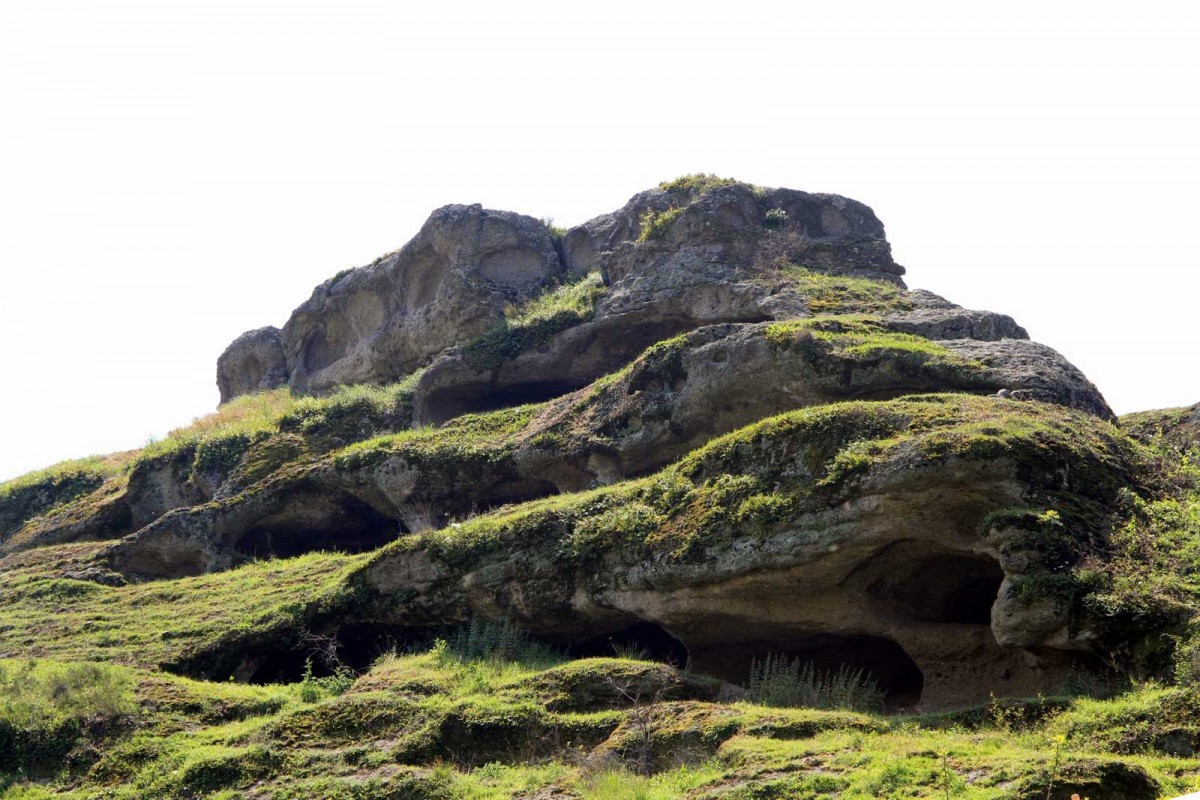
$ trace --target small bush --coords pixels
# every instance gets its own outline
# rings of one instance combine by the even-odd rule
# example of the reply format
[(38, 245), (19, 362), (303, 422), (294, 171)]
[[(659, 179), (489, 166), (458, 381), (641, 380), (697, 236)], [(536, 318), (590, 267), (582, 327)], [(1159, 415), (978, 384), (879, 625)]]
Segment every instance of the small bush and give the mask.
[(133, 683), (126, 673), (114, 667), (90, 663), (74, 664), (45, 663), (30, 661), (0, 661), (0, 772), (35, 772), (56, 771), (62, 767), (69, 752), (88, 726), (133, 713), (135, 706), (132, 693)]
[(792, 658), (782, 654), (768, 654), (763, 660), (755, 659), (752, 663), (748, 695), (753, 701), (769, 706), (866, 711), (883, 711), (885, 695), (872, 676), (860, 669), (852, 669), (844, 665), (834, 672), (817, 669), (811, 662), (802, 662), (800, 658)]
[(788, 217), (786, 210), (779, 208), (769, 209), (765, 214), (764, 221), (765, 227), (771, 230), (779, 230), (787, 223)]
[(306, 660), (299, 692), (302, 702), (312, 703), (328, 696), (334, 696), (343, 694), (354, 684), (356, 677), (353, 671), (343, 665), (337, 666), (331, 675), (316, 678), (313, 673), (313, 663), (311, 657)]

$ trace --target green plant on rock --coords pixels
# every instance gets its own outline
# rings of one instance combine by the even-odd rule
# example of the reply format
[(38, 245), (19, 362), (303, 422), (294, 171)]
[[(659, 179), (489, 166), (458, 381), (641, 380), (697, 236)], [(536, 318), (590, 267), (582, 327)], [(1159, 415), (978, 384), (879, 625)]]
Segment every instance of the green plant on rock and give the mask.
[(636, 244), (642, 244), (649, 241), (662, 239), (671, 224), (682, 214), (684, 209), (673, 206), (663, 211), (647, 210), (640, 218), (640, 232)]
[(468, 364), (478, 370), (492, 369), (546, 342), (554, 335), (588, 321), (594, 317), (597, 303), (607, 290), (598, 272), (593, 272), (576, 281), (553, 287), (525, 303), (508, 307), (503, 319), (482, 335), (465, 346), (463, 352)]

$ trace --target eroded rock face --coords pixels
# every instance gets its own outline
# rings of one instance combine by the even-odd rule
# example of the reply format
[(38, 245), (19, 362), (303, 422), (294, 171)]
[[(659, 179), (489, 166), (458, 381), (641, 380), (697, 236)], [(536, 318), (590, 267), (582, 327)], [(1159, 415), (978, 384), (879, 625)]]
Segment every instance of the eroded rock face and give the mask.
[[(620, 345), (608, 358), (594, 359), (584, 384), (658, 339), (706, 324), (781, 318), (802, 305), (749, 279), (786, 259), (801, 260), (813, 268), (838, 274), (863, 275), (899, 283), (904, 270), (892, 261), (882, 225), (866, 205), (842, 197), (732, 183), (708, 189), (651, 190), (633, 197), (624, 208), (574, 228), (557, 245), (548, 227), (529, 217), (472, 206), (448, 206), (435, 212), (415, 238), (400, 250), (369, 266), (340, 275), (319, 286), (279, 332), (269, 327), (240, 336), (219, 359), (218, 376), (222, 402), (244, 393), (287, 384), (300, 391), (321, 392), (339, 384), (392, 381), (431, 361), (438, 353), (476, 338), (501, 319), (506, 305), (526, 299), (555, 280), (576, 278), (598, 268), (612, 289), (597, 311), (597, 325), (577, 336), (613, 343), (620, 329)], [(647, 212), (671, 217), (654, 236), (643, 237)], [(562, 362), (578, 354), (579, 344), (564, 343), (555, 348)], [(543, 384), (559, 380), (542, 374)]]
[[(885, 400), (908, 394), (948, 391), (990, 394), (1003, 390), (1090, 411), (1104, 402), (1053, 350), (1030, 362), (1022, 357), (1033, 344), (1020, 339), (988, 343), (998, 369), (957, 353), (955, 341), (943, 342), (928, 351), (911, 352), (912, 337), (890, 332), (887, 321), (868, 324), (858, 318), (824, 319), (811, 322), (732, 324), (706, 327), (652, 348), (618, 376), (537, 407), (516, 430), (494, 437), (453, 423), (425, 436), (423, 445), (380, 446), (376, 454), (353, 459), (330, 457), (273, 475), (238, 492), (217, 492), (217, 502), (141, 522), (145, 527), (113, 548), (114, 563), (122, 570), (144, 576), (175, 576), (228, 568), (247, 556), (301, 552), (321, 546), (359, 550), (386, 543), (397, 536), (500, 505), (609, 484), (658, 469), (718, 436), (784, 411), (847, 400)], [(871, 336), (876, 350), (866, 357), (853, 350), (863, 336)], [(502, 411), (480, 419), (503, 419), (510, 413)]]
[(272, 327), (264, 327), (243, 334), (233, 341), (217, 360), (217, 383), (222, 403), (241, 395), (278, 388), (288, 384), (289, 372), (279, 329)]
[(435, 211), (411, 243), (368, 266), (335, 277), (315, 289), (312, 297), (297, 309), (280, 332), (267, 328), (240, 337), (222, 358), (219, 373), (223, 401), (244, 392), (286, 384), (300, 391), (320, 392), (341, 384), (394, 380), (428, 361), (434, 354), (479, 335), (502, 316), (505, 306), (530, 296), (563, 272), (550, 230), (537, 219), (509, 212), (484, 210), (481, 206), (451, 205)]
[[(1067, 626), (1068, 605), (1013, 590), (1014, 582), (1051, 567), (1018, 559), (1002, 527), (990, 536), (984, 522), (1000, 510), (1038, 505), (1065, 490), (1091, 502), (1106, 499), (1139, 458), (1117, 431), (1082, 413), (1055, 418), (1083, 426), (1103, 426), (1095, 454), (1081, 456), (1067, 438), (992, 446), (988, 437), (949, 451), (960, 455), (930, 457), (959, 435), (925, 423), (949, 412), (969, 425), (1005, 427), (1028, 414), (1031, 423), (1050, 407), (996, 399), (970, 401), (932, 398), (887, 403), (888, 409), (924, 409), (898, 433), (893, 422), (858, 416), (871, 403), (763, 426), (759, 434), (715, 442), (643, 486), (625, 488), (526, 516), (497, 519), (484, 543), (450, 551), (434, 544), (392, 548), (363, 569), (356, 585), (379, 602), (367, 616), (373, 621), (413, 627), (473, 616), (514, 619), (535, 632), (569, 641), (646, 624), (658, 626), (687, 648), (693, 668), (733, 681), (744, 681), (751, 659), (769, 652), (791, 652), (830, 666), (864, 666), (880, 677), (895, 704), (933, 708), (986, 701), (990, 693), (1019, 696), (1051, 691), (1079, 664), (1094, 667), (1086, 621)], [(849, 481), (829, 480), (830, 445), (844, 453), (862, 436), (888, 442), (888, 453)], [(660, 492), (681, 492), (679, 499), (664, 501)]]
[[(562, 246), (568, 270), (581, 274), (598, 268), (609, 285), (619, 283), (634, 271), (683, 270), (705, 264), (747, 268), (782, 256), (801, 255), (812, 267), (848, 274), (861, 273), (890, 276), (897, 281), (905, 270), (892, 260), (882, 225), (868, 206), (838, 195), (814, 194), (788, 189), (761, 189), (736, 182), (698, 193), (691, 189), (653, 189), (634, 196), (622, 209), (596, 218), (567, 232)], [(671, 216), (662, 233), (638, 244), (648, 214)], [(768, 231), (778, 232), (779, 236), (763, 236)]]

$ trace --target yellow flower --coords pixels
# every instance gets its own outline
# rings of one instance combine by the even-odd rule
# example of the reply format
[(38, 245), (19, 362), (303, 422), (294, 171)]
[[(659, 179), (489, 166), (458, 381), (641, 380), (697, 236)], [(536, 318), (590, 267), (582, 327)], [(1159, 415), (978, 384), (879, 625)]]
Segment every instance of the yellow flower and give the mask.
[(1058, 744), (1063, 744), (1066, 740), (1066, 736), (1062, 734), (1053, 736), (1053, 741)]

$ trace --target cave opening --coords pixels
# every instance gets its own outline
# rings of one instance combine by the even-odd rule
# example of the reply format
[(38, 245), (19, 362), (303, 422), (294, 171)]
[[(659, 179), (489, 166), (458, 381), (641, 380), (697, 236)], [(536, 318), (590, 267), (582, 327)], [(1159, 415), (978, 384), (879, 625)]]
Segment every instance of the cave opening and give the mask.
[(917, 541), (901, 541), (883, 550), (862, 566), (850, 580), (850, 585), (860, 587), (875, 610), (886, 617), (897, 617), (908, 621), (950, 624), (990, 625), (991, 609), (999, 593), (1004, 574), (998, 562), (990, 555), (948, 550)]
[(918, 705), (924, 686), (924, 674), (900, 644), (884, 637), (865, 635), (844, 635), (823, 633), (793, 638), (706, 647), (702, 650), (694, 649), (691, 669), (743, 686), (748, 686), (753, 664), (769, 655), (783, 655), (826, 673), (836, 673), (839, 669), (859, 670), (875, 681), (884, 693), (886, 707), (890, 710), (909, 708)]
[(404, 523), (391, 518), (360, 499), (349, 495), (334, 496), (316, 495), (291, 502), (285, 510), (259, 521), (239, 538), (234, 547), (239, 555), (248, 559), (288, 558), (318, 551), (353, 553), (367, 552), (383, 546), (408, 532)]
[(490, 385), (454, 388), (432, 393), (423, 409), (423, 422), (435, 425), (440, 425), (463, 414), (485, 412), (549, 400), (572, 392), (587, 384), (585, 380), (570, 381), (566, 380), (550, 381), (532, 381), (500, 387)]
[(329, 677), (344, 668), (358, 674), (364, 673), (381, 657), (389, 653), (412, 652), (432, 642), (427, 629), (409, 629), (375, 623), (349, 623), (328, 634), (309, 634), (284, 646), (245, 653), (227, 676), (214, 676), (220, 679), (230, 677), (240, 681), (257, 684), (291, 683), (301, 681), (310, 665), (314, 677)]
[(639, 622), (625, 628), (606, 634), (568, 643), (563, 647), (570, 658), (607, 657), (627, 657), (662, 662), (682, 669), (689, 665), (689, 655), (687, 647), (663, 628), (651, 622)]

